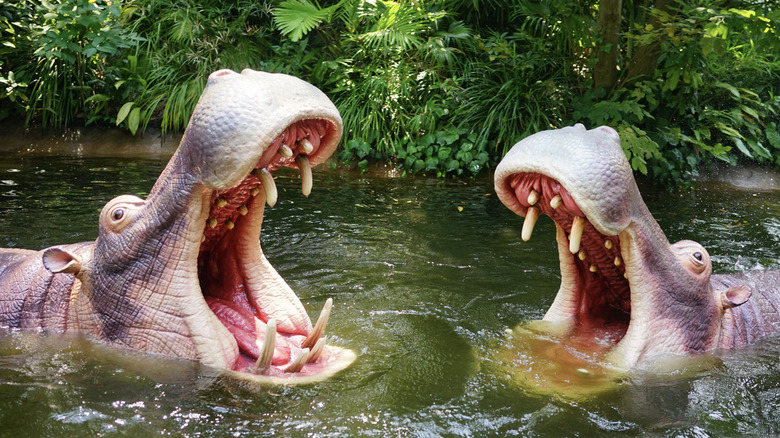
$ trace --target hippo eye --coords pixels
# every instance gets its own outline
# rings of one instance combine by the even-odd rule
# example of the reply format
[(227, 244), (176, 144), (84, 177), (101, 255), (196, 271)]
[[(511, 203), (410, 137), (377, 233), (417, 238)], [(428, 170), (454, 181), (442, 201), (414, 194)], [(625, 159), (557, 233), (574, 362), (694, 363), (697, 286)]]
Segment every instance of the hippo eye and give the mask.
[(124, 209), (120, 208), (117, 209), (112, 212), (112, 218), (114, 221), (118, 221), (122, 219), (123, 218), (125, 213)]
[(696, 253), (693, 253), (693, 257), (697, 259), (698, 261), (702, 261), (703, 260), (703, 256), (702, 253), (698, 252), (694, 252)]

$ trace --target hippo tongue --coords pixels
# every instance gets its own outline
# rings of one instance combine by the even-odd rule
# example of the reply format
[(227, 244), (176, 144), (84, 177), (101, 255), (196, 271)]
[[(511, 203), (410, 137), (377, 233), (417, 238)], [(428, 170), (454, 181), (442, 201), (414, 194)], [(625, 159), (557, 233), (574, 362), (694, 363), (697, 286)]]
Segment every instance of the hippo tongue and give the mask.
[[(255, 323), (255, 316), (237, 304), (217, 298), (207, 298), (207, 302), (210, 308), (235, 338), (241, 353), (252, 359), (258, 358), (260, 354), (259, 343), (266, 341), (261, 335), (267, 331), (263, 330), (265, 323), (261, 322)], [(289, 362), (291, 348), (294, 344), (289, 336), (277, 336), (275, 340), (275, 345), (272, 364), (283, 364)]]

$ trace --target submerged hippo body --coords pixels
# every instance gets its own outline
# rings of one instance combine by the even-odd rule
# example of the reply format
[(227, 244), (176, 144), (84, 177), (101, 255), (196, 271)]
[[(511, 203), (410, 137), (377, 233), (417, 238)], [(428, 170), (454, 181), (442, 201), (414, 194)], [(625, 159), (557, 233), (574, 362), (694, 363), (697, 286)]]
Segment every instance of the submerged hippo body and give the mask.
[(658, 356), (689, 354), (749, 344), (766, 335), (780, 331), (780, 271), (760, 271), (729, 275), (713, 275), (709, 256), (702, 246), (690, 240), (671, 245), (643, 202), (616, 132), (607, 126), (588, 130), (579, 125), (537, 133), (517, 143), (496, 168), (495, 189), (501, 201), (511, 210), (525, 217), (521, 237), (528, 241), (539, 214), (547, 214), (555, 223), (561, 273), (561, 286), (543, 321), (558, 332), (568, 336), (599, 338), (599, 345), (609, 344), (599, 356), (605, 363), (619, 369), (629, 369)]
[(311, 167), (325, 161), (335, 149), (343, 131), (338, 111), (324, 94), (310, 84), (290, 76), (245, 70), (240, 74), (225, 69), (211, 74), (179, 147), (145, 200), (126, 194), (107, 202), (100, 215), (97, 241), (55, 247), (40, 251), (0, 249), (0, 327), (33, 328), (57, 332), (79, 332), (117, 347), (196, 360), (208, 366), (235, 371), (259, 381), (298, 382), (323, 379), (351, 364), (355, 356), (351, 351), (326, 344), (322, 335), (331, 307), (330, 299), (314, 328), (300, 300), (265, 258), (259, 243), (264, 206), (276, 203), (277, 192), (271, 173), (282, 166), (300, 169), (304, 195), (311, 191)]

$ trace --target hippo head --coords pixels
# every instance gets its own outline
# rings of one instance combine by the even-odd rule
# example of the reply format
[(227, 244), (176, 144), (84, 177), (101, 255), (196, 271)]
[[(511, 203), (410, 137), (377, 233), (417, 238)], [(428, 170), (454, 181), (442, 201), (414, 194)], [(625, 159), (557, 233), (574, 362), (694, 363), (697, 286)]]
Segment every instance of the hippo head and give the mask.
[(596, 339), (590, 345), (606, 346), (600, 356), (605, 362), (619, 369), (631, 368), (645, 359), (661, 355), (703, 352), (716, 346), (723, 310), (744, 303), (751, 294), (746, 290), (714, 291), (710, 282), (711, 266), (705, 249), (695, 242), (685, 241), (671, 245), (643, 202), (615, 130), (606, 126), (588, 130), (579, 124), (571, 127), (534, 134), (516, 144), (497, 167), (495, 174), (495, 189), (500, 200), (515, 213), (525, 217), (521, 235), (523, 240), (530, 240), (537, 218), (543, 213), (555, 222), (561, 274), (561, 286), (553, 303), (542, 320), (563, 335)]
[(351, 351), (327, 344), (322, 336), (333, 302), (327, 300), (320, 318), (314, 327), (300, 300), (264, 256), (259, 241), (265, 204), (273, 207), (278, 196), (272, 173), (283, 166), (300, 170), (303, 193), (308, 196), (312, 186), (311, 167), (324, 161), (334, 152), (343, 130), (338, 110), (324, 94), (308, 83), (290, 76), (246, 70), (239, 74), (227, 69), (211, 74), (179, 147), (145, 200), (124, 194), (105, 205), (99, 219), (99, 235), (93, 248), (79, 255), (53, 249), (44, 254), (44, 263), (51, 271), (76, 273), (79, 289), (71, 301), (68, 322), (104, 341), (127, 348), (190, 359), (264, 381), (299, 382), (322, 379), (349, 365), (355, 357)]

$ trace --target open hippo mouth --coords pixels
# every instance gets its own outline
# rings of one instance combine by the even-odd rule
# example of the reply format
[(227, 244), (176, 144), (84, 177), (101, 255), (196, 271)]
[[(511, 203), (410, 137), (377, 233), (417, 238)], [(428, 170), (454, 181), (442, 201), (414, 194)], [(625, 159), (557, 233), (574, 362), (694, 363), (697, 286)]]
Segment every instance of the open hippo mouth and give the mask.
[[(239, 74), (229, 70), (220, 70), (212, 74), (194, 112), (179, 148), (147, 199), (147, 210), (165, 212), (154, 216), (160, 218), (166, 256), (151, 256), (169, 266), (159, 282), (168, 283), (167, 293), (180, 319), (175, 323), (176, 331), (189, 339), (178, 348), (167, 346), (168, 342), (144, 349), (196, 359), (207, 365), (268, 378), (298, 383), (321, 380), (348, 366), (356, 358), (352, 351), (327, 344), (323, 336), (333, 302), (327, 299), (318, 321), (314, 326), (296, 294), (267, 260), (259, 243), (265, 205), (274, 206), (279, 195), (272, 174), (283, 166), (300, 171), (303, 195), (308, 196), (312, 188), (312, 168), (328, 159), (337, 146), (342, 134), (342, 122), (336, 108), (322, 92), (306, 82), (290, 76), (246, 70)], [(159, 254), (161, 249), (151, 248), (144, 251)], [(167, 324), (152, 322), (162, 328)]]
[(514, 195), (517, 203), (525, 209), (521, 238), (526, 242), (530, 239), (537, 220), (541, 214), (549, 216), (555, 223), (561, 273), (561, 287), (555, 303), (550, 310), (551, 313), (561, 313), (569, 323), (574, 322), (571, 334), (591, 338), (602, 348), (613, 348), (623, 337), (628, 329), (631, 313), (631, 293), (626, 266), (626, 256), (621, 251), (621, 235), (606, 235), (597, 230), (588, 220), (566, 188), (553, 178), (539, 173), (515, 173), (506, 182)]
[[(683, 281), (694, 281), (680, 265), (666, 238), (643, 202), (616, 131), (606, 126), (588, 130), (579, 124), (557, 130), (543, 131), (523, 139), (510, 150), (497, 167), (494, 178), (497, 196), (512, 212), (525, 217), (521, 236), (524, 241), (530, 239), (537, 220), (543, 213), (555, 222), (561, 277), (561, 284), (555, 299), (543, 318), (557, 333), (570, 336), (577, 345), (586, 346), (599, 357), (619, 368), (630, 368), (642, 358), (661, 352), (673, 351), (668, 336), (681, 325), (674, 321), (682, 300), (698, 301), (697, 297), (673, 296), (675, 285), (661, 278), (679, 278)], [(683, 348), (695, 349), (699, 347), (689, 345)]]
[(302, 193), (308, 196), (312, 187), (310, 158), (317, 158), (321, 139), (334, 129), (326, 120), (302, 120), (289, 127), (270, 144), (250, 173), (239, 183), (230, 189), (210, 191), (209, 212), (205, 224), (198, 257), (198, 268), (201, 291), (209, 307), (235, 339), (239, 351), (233, 370), (270, 375), (301, 372), (306, 365), (305, 373), (318, 373), (332, 358), (326, 350), (323, 335), (330, 313), (332, 300), (328, 300), (314, 329), (297, 300), (288, 293), (278, 291), (279, 284), (266, 284), (282, 281), (272, 274), (262, 278), (269, 268), (256, 242), (259, 237), (265, 203), (272, 207), (276, 202), (278, 192), (271, 173), (282, 166), (297, 167), (301, 173)]

